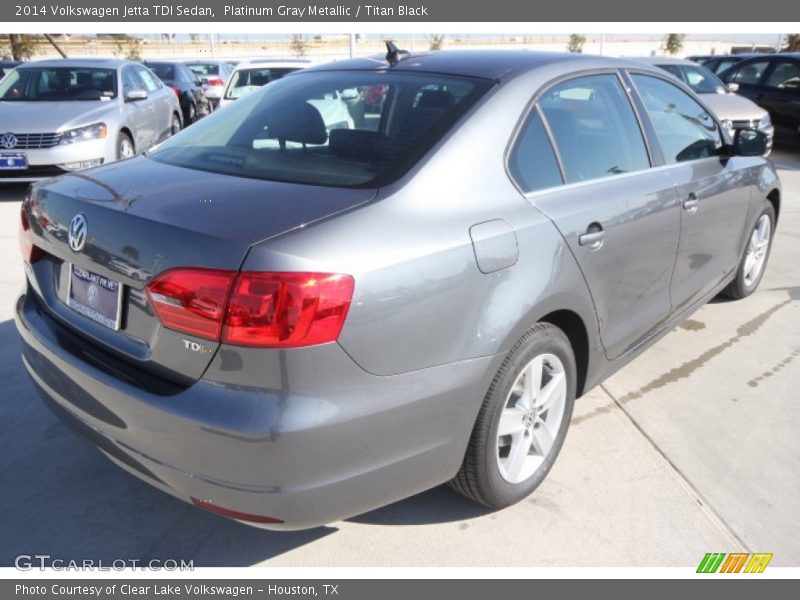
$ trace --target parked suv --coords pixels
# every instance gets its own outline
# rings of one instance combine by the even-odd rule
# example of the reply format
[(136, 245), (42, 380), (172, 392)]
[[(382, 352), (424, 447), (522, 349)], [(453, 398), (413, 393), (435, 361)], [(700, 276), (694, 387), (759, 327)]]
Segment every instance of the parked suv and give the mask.
[(145, 61), (145, 65), (150, 69), (168, 86), (173, 90), (179, 101), (184, 123), (188, 126), (200, 118), (209, 114), (213, 111), (213, 106), (206, 94), (201, 79), (185, 63), (177, 61)]
[(275, 81), (293, 72), (310, 66), (310, 61), (304, 60), (252, 59), (238, 64), (227, 81), (221, 101), (221, 107), (229, 104), (242, 97), (259, 89), (268, 83)]
[(30, 181), (106, 163), (142, 152), (181, 129), (180, 111), (174, 94), (147, 69), (138, 63), (122, 60), (92, 59), (60, 59), (31, 62), (19, 65), (0, 81), (0, 181)]
[(734, 83), (727, 85), (708, 69), (689, 60), (684, 60), (671, 57), (655, 56), (637, 59), (660, 67), (682, 81), (701, 97), (707, 106), (712, 109), (725, 127), (731, 130), (738, 129), (759, 129), (768, 136), (767, 155), (771, 149), (774, 131), (769, 113), (747, 98), (736, 93), (738, 85)]
[(738, 84), (738, 92), (760, 105), (770, 113), (776, 135), (788, 142), (800, 143), (800, 53), (783, 53), (750, 58), (740, 62), (723, 73), (721, 77), (725, 82)]
[[(212, 512), (266, 528), (303, 529), (364, 512), (445, 482), (483, 505), (499, 509), (529, 495), (549, 473), (566, 435), (575, 400), (616, 371), (720, 292), (737, 299), (753, 294), (763, 276), (781, 204), (781, 186), (772, 163), (762, 157), (767, 138), (760, 130), (737, 130), (731, 139), (699, 97), (668, 73), (640, 62), (598, 57), (516, 51), (404, 53), (390, 45), (388, 55), (340, 62), (296, 72), (236, 101), (147, 154), (121, 164), (35, 185), (21, 207), (22, 246), (28, 280), (14, 310), (25, 367), (53, 410), (123, 468), (158, 488)], [(314, 99), (347, 97), (362, 115), (346, 128), (328, 128)]]

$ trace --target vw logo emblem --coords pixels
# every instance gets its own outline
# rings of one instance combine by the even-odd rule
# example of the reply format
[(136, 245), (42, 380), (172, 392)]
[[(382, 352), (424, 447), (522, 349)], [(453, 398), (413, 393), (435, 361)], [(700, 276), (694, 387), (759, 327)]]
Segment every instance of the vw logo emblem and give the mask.
[(96, 307), (98, 303), (99, 299), (99, 290), (98, 286), (93, 284), (88, 288), (87, 297), (89, 303), (91, 307)]
[(72, 219), (69, 226), (68, 235), (68, 242), (71, 249), (75, 252), (79, 252), (84, 248), (88, 232), (88, 226), (86, 218), (83, 214), (77, 214)]
[(18, 142), (17, 138), (14, 134), (10, 133), (7, 133), (0, 135), (0, 146), (7, 149), (12, 149), (16, 147)]

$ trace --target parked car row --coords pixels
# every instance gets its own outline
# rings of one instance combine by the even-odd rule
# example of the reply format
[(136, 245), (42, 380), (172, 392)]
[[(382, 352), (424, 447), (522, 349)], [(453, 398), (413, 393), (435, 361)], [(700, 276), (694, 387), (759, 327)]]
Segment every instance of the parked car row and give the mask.
[[(228, 61), (207, 60), (187, 61), (165, 60), (138, 62), (115, 59), (58, 59), (22, 63), (3, 61), (0, 67), (0, 182), (26, 182), (75, 171), (140, 154), (215, 110), (221, 103), (224, 93), (230, 93), (230, 101), (294, 70), (308, 66), (306, 61), (251, 61), (241, 70), (235, 70)], [(230, 92), (223, 92), (228, 84), (234, 85)]]
[(721, 80), (729, 86), (735, 85), (737, 93), (753, 101), (768, 112), (777, 138), (789, 143), (800, 144), (800, 53), (757, 54), (711, 57), (704, 61), (702, 57), (691, 57), (716, 70)]

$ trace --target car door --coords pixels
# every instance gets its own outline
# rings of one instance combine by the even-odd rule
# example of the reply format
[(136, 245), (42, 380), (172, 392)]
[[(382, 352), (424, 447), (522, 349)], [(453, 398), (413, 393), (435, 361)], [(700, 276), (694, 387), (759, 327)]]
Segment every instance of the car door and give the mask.
[(769, 112), (777, 134), (796, 139), (800, 134), (800, 60), (790, 57), (773, 58), (770, 68), (765, 76), (760, 103)]
[(742, 238), (749, 202), (749, 187), (741, 185), (738, 158), (724, 156), (724, 140), (719, 125), (711, 113), (688, 92), (668, 80), (654, 74), (632, 73), (631, 78), (643, 103), (666, 166), (664, 170), (675, 186), (681, 206), (680, 215), (680, 238), (671, 287), (673, 310), (678, 311), (708, 295), (738, 264)]
[[(539, 157), (524, 159), (512, 154), (509, 168), (531, 200), (559, 229), (575, 258), (587, 282), (597, 314), (601, 339), (609, 359), (616, 358), (651, 334), (668, 318), (671, 312), (669, 285), (677, 249), (680, 216), (674, 186), (661, 170), (652, 169), (648, 150), (634, 109), (617, 72), (605, 72), (568, 79), (556, 84), (540, 94), (516, 144), (540, 145)], [(542, 166), (548, 152), (554, 152), (564, 186), (553, 187), (553, 176), (542, 184), (532, 184), (546, 175)], [(525, 164), (530, 172), (526, 180), (520, 175)]]
[(122, 68), (122, 79), (123, 99), (126, 115), (126, 120), (133, 135), (135, 148), (137, 152), (143, 151), (152, 145), (154, 137), (153, 107), (148, 98), (136, 100), (129, 100), (129, 94), (134, 91), (139, 90), (147, 91), (144, 83), (136, 73), (133, 65), (127, 65)]
[(739, 85), (736, 93), (740, 94), (761, 105), (760, 100), (762, 96), (762, 82), (770, 63), (768, 58), (762, 59), (750, 59), (739, 62), (726, 72), (724, 80), (727, 83), (735, 83)]
[(172, 99), (174, 96), (174, 92), (159, 82), (155, 75), (145, 67), (136, 65), (135, 69), (139, 77), (143, 82), (149, 94), (148, 100), (152, 105), (152, 110), (154, 135), (153, 144), (167, 137), (171, 134), (172, 122)]

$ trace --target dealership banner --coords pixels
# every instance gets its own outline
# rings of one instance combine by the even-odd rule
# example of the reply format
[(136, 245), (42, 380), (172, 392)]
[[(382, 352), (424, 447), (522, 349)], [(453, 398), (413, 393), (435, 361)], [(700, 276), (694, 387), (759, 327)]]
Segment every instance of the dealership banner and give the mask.
[(367, 2), (348, 0), (329, 1), (275, 0), (205, 0), (181, 2), (158, 3), (151, 0), (129, 0), (120, 3), (109, 0), (52, 0), (16, 1), (0, 3), (0, 21), (33, 23), (60, 22), (174, 22), (381, 22), (391, 23), (436, 22), (549, 22), (579, 21), (588, 22), (686, 21), (716, 23), (724, 22), (778, 21), (790, 3), (785, 0), (760, 0), (757, 5), (741, 0), (709, 0), (700, 3), (689, 0), (672, 0), (668, 2), (643, 2), (639, 0), (605, 0), (601, 2), (582, 0), (566, 2), (503, 0), (374, 0)]
[(457, 598), (461, 600), (482, 600), (508, 595), (523, 598), (546, 595), (557, 597), (598, 597), (647, 598), (651, 600), (672, 600), (683, 597), (722, 596), (728, 600), (749, 599), (762, 596), (787, 598), (796, 596), (796, 582), (790, 579), (719, 578), (701, 581), (680, 579), (664, 580), (591, 580), (515, 579), (471, 580), (404, 580), (400, 579), (280, 580), (257, 579), (229, 580), (106, 579), (93, 581), (67, 578), (60, 581), (53, 579), (0, 580), (0, 597), (6, 600), (88, 600), (92, 599), (111, 600), (149, 599), (176, 600), (183, 598), (194, 600), (214, 600), (218, 599), (257, 600), (288, 598), (295, 600), (393, 600)]

